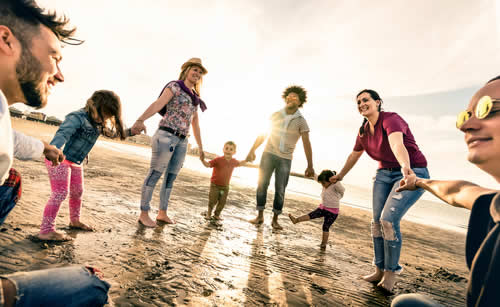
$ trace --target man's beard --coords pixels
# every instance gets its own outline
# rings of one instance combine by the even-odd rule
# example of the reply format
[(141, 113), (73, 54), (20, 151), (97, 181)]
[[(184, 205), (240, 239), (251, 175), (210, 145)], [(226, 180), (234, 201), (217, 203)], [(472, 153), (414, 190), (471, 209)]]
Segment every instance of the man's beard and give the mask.
[(21, 55), (16, 67), (16, 75), (23, 94), (26, 100), (25, 104), (38, 109), (46, 105), (46, 97), (43, 97), (38, 86), (40, 83), (42, 72), (41, 64), (39, 60), (34, 57), (28, 47), (23, 47)]

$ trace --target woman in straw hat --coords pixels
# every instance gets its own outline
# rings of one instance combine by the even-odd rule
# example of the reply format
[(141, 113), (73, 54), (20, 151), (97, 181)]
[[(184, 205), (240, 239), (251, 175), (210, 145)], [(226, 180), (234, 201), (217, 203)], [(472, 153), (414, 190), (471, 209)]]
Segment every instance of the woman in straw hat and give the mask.
[(149, 217), (150, 203), (155, 186), (164, 172), (164, 179), (161, 187), (159, 211), (155, 221), (171, 224), (175, 222), (167, 216), (167, 211), (169, 199), (174, 182), (183, 164), (187, 150), (189, 128), (192, 123), (195, 138), (199, 148), (200, 158), (204, 158), (198, 115), (197, 110), (199, 106), (202, 111), (206, 111), (206, 104), (199, 98), (203, 75), (208, 72), (199, 58), (191, 58), (182, 65), (179, 80), (169, 82), (163, 89), (158, 99), (150, 105), (134, 124), (133, 128), (147, 131), (143, 122), (158, 112), (162, 117), (159, 126), (152, 139), (152, 155), (150, 169), (143, 183), (141, 197), (141, 212), (138, 222), (148, 227), (156, 227), (156, 222)]

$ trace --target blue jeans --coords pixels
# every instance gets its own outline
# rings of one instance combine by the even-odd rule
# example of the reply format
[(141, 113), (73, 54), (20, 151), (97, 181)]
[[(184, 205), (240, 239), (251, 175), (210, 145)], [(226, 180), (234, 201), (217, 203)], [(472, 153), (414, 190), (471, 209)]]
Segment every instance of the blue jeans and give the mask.
[(9, 176), (6, 180), (4, 184), (0, 188), (0, 226), (4, 222), (7, 216), (10, 212), (15, 206), (20, 197), (21, 191), (21, 178), (19, 173), (13, 169), (10, 169)]
[(402, 294), (404, 295), (399, 295), (392, 301), (391, 306), (392, 307), (437, 307), (444, 306), (434, 301), (428, 297), (420, 294)]
[(142, 187), (141, 202), (141, 211), (149, 211), (153, 192), (156, 185), (163, 173), (165, 174), (163, 183), (160, 192), (160, 210), (167, 210), (170, 195), (172, 190), (173, 184), (179, 172), (183, 165), (187, 151), (187, 146), (188, 142), (186, 138), (182, 139), (174, 135), (169, 132), (158, 129), (152, 139), (152, 156), (150, 165), (150, 169), (146, 177)]
[(287, 186), (291, 167), (291, 160), (282, 158), (268, 152), (264, 152), (261, 158), (259, 169), (259, 178), (256, 196), (257, 202), (257, 210), (264, 210), (265, 208), (267, 197), (267, 191), (273, 171), (275, 175), (275, 193), (273, 205), (273, 212), (276, 214), (281, 214), (284, 202), (284, 198), (286, 186)]
[[(374, 264), (382, 270), (400, 272), (402, 268), (399, 264), (400, 255), (402, 243), (402, 236), (400, 230), (400, 221), (409, 208), (419, 199), (424, 192), (423, 188), (415, 191), (394, 192), (399, 185), (399, 181), (403, 178), (401, 171), (394, 171), (379, 169), (376, 174), (373, 186), (373, 218), (371, 228), (373, 240), (374, 252)], [(429, 174), (427, 168), (412, 168), (416, 175), (421, 178), (429, 178)]]
[(110, 285), (93, 274), (87, 268), (80, 266), (71, 266), (69, 267), (57, 268), (27, 272), (20, 272), (0, 277), (6, 279), (13, 283), (16, 289), (16, 307), (27, 306), (50, 306), (54, 307), (59, 306), (63, 307), (74, 306), (102, 306), (107, 302)]

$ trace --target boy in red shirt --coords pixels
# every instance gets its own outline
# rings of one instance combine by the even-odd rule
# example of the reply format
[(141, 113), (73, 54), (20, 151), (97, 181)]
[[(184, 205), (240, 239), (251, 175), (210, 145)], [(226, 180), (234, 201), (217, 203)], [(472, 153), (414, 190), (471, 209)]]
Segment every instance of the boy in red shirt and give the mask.
[(224, 144), (223, 151), (224, 155), (216, 158), (208, 162), (202, 159), (202, 163), (207, 167), (212, 167), (213, 171), (211, 179), (208, 208), (205, 219), (210, 219), (215, 205), (216, 206), (213, 218), (216, 220), (220, 220), (220, 214), (225, 205), (229, 189), (229, 184), (234, 168), (243, 165), (248, 161), (244, 160), (239, 161), (233, 158), (236, 151), (236, 144), (230, 140)]

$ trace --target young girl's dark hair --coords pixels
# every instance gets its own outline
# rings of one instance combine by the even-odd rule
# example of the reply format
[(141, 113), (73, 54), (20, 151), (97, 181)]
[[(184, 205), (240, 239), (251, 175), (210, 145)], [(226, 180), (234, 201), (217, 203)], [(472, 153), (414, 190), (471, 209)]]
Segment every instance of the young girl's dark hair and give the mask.
[[(365, 89), (361, 91), (356, 95), (356, 100), (361, 94), (366, 93), (368, 93), (374, 101), (379, 100), (380, 102), (378, 109), (379, 113), (382, 109), (381, 106), (382, 106), (383, 100), (382, 100), (377, 92), (373, 90), (369, 89)], [(363, 122), (359, 130), (359, 135), (362, 136), (363, 136), (364, 132), (364, 127), (368, 119), (364, 118)]]
[[(91, 117), (96, 116), (100, 118), (103, 126), (103, 132), (106, 136), (115, 137), (120, 137), (121, 140), (125, 139), (125, 134), (123, 126), (123, 121), (121, 115), (121, 102), (119, 96), (112, 91), (106, 90), (99, 90), (94, 92), (92, 96), (87, 101), (85, 108), (85, 110)], [(109, 115), (111, 117), (109, 121), (105, 121), (103, 114)], [(112, 125), (108, 127), (108, 122)], [(107, 129), (111, 133), (106, 133)]]
[(319, 175), (317, 179), (318, 182), (328, 182), (331, 177), (336, 175), (336, 173), (335, 171), (327, 170), (323, 170)]

